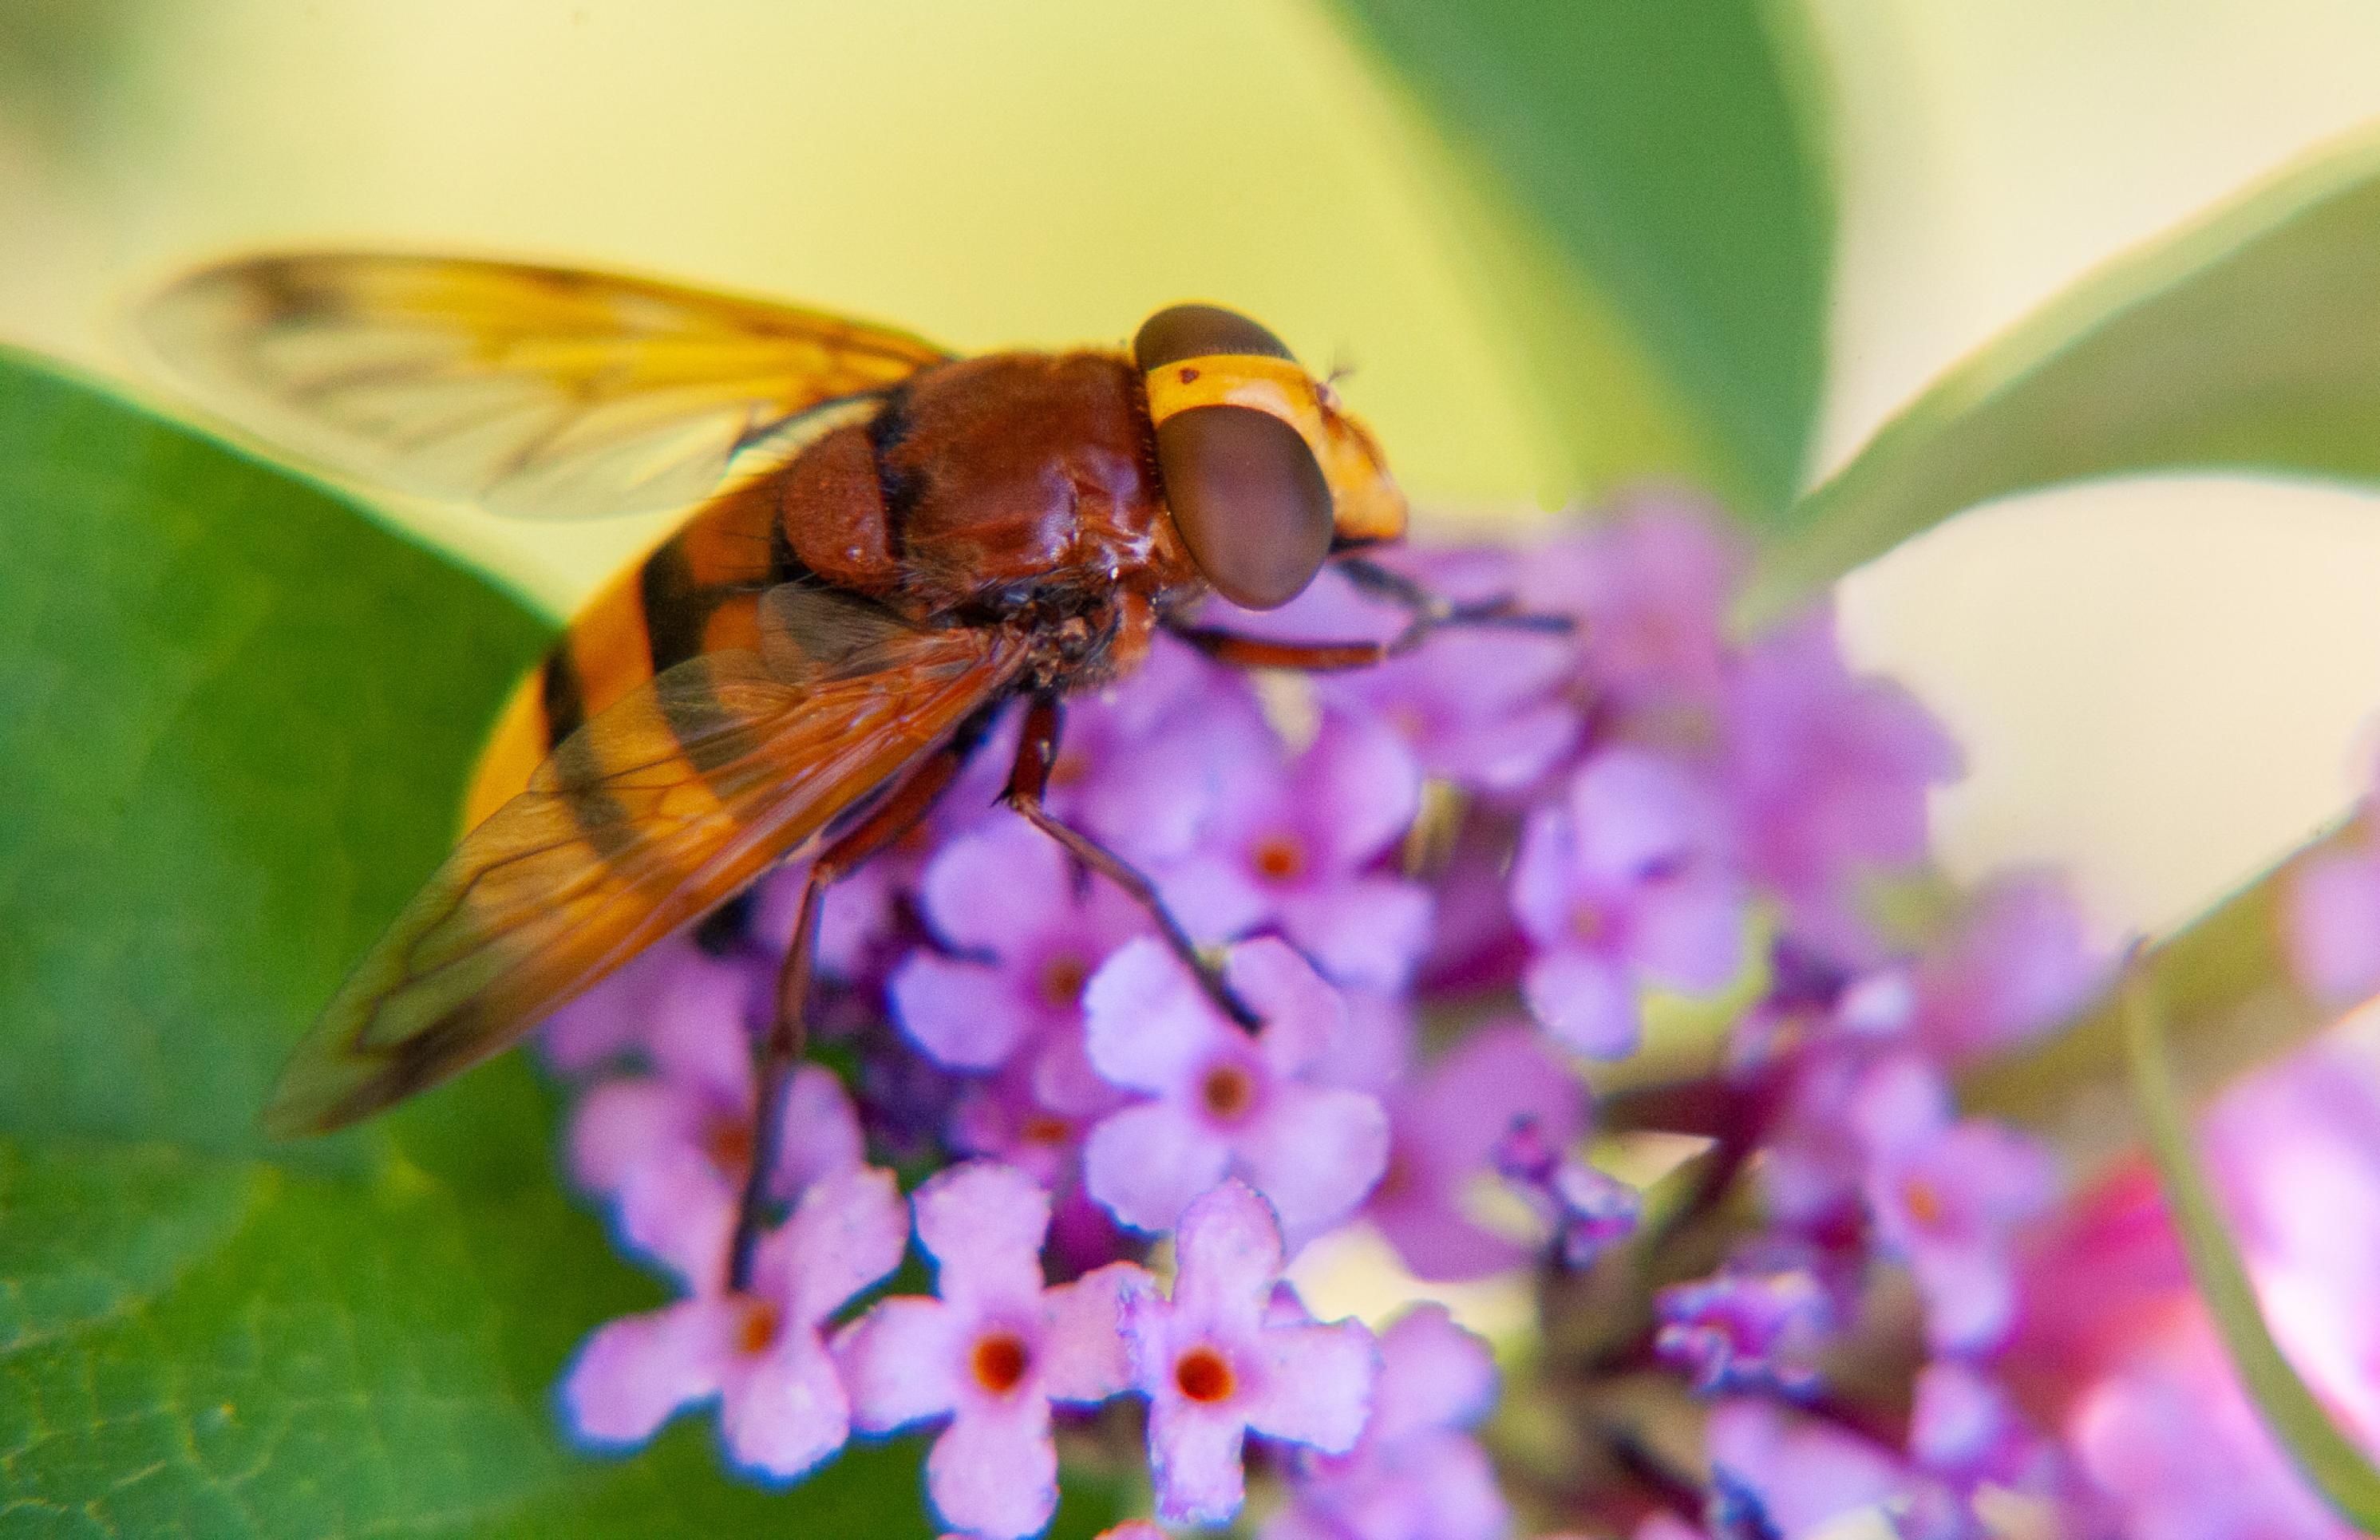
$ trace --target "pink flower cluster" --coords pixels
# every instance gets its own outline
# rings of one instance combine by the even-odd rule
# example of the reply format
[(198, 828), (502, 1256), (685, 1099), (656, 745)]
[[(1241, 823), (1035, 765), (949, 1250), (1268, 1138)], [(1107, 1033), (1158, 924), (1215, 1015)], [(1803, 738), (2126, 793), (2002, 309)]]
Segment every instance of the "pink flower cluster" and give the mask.
[[(796, 1479), (856, 1437), (929, 1429), (928, 1494), (948, 1527), (985, 1538), (1034, 1535), (1052, 1521), (1062, 1449), (1136, 1427), (1160, 1523), (1226, 1522), (1260, 1478), (1267, 1540), (1494, 1540), (1515, 1520), (1478, 1432), (1499, 1392), (1486, 1345), (1430, 1306), (1383, 1326), (1318, 1322), (1280, 1275), (1315, 1237), (1362, 1225), (1433, 1282), (1532, 1270), (1548, 1312), (1610, 1296), (1598, 1276), (1661, 1279), (1629, 1335), (1559, 1359), (1580, 1332), (1548, 1329), (1547, 1386), (1657, 1372), (1708, 1401), (1707, 1473), (1659, 1471), (1630, 1448), (1604, 1490), (1531, 1495), (1603, 1528), (1792, 1537), (1873, 1508), (1911, 1534), (1971, 1535), (2002, 1499), (2067, 1515), (2121, 1513), (2127, 1488), (2050, 1416), (2021, 1350), (2036, 1328), (2025, 1271), (2062, 1194), (2047, 1151), (1954, 1105), (1955, 1072), (2053, 1027), (2093, 998), (2107, 975), (2059, 887), (2034, 873), (1990, 882), (1927, 926), (1886, 923), (1879, 893), (1922, 871), (1928, 790), (1958, 772), (1953, 746), (1905, 692), (1851, 669), (1823, 609), (1748, 638), (1728, 630), (1743, 560), (1718, 520), (1675, 499), (1647, 499), (1537, 549), (1401, 552), (1389, 561), (1439, 593), (1575, 617), (1576, 633), (1453, 629), (1379, 670), (1259, 686), (1170, 643), (1106, 696), (1073, 705), (1050, 805), (1144, 870), (1258, 1023), (1235, 1024), (1132, 903), (997, 804), (998, 738), (921, 831), (831, 896), (812, 1055), (784, 1109), (771, 1215), (747, 1290), (728, 1288), (724, 1244), (753, 1147), (751, 1066), (798, 872), (647, 957), (550, 1026), (547, 1054), (572, 1085), (571, 1174), (677, 1299), (596, 1331), (567, 1373), (562, 1401), (587, 1443), (634, 1446), (679, 1411), (712, 1401), (728, 1460), (763, 1480)], [(1333, 572), (1284, 612), (1209, 617), (1251, 633), (1337, 639), (1390, 634), (1402, 615)], [(1678, 995), (1725, 1000), (1723, 1031), (1664, 1046), (1696, 1068), (1591, 1106), (1597, 1065), (1635, 1053)], [(1650, 1130), (1705, 1141), (1658, 1192), (1639, 1192), (1597, 1163), (1615, 1140)], [(1846, 1352), (1897, 1343), (1898, 1390), (1839, 1379)], [(936, 1291), (876, 1293), (916, 1242)]]

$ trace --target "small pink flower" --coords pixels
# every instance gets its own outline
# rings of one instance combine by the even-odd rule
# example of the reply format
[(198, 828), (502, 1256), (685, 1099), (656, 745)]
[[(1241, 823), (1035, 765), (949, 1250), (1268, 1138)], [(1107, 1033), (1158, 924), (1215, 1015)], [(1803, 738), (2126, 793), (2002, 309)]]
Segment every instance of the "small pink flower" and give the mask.
[(785, 1224), (763, 1237), (756, 1258), (751, 1290), (738, 1294), (710, 1286), (660, 1310), (611, 1322), (591, 1334), (566, 1374), (560, 1397), (576, 1434), (593, 1447), (618, 1449), (643, 1443), (682, 1407), (716, 1397), (726, 1450), (737, 1465), (774, 1481), (798, 1478), (842, 1447), (849, 1435), (849, 1409), (844, 1387), (819, 1333), (820, 1326), (842, 1304), (897, 1267), (906, 1240), (905, 1208), (890, 1172), (855, 1169), (813, 1182)]
[(918, 892), (923, 910), (952, 952), (916, 951), (893, 972), (889, 988), (894, 1013), (907, 1037), (939, 1066), (978, 1072), (998, 1067), (1022, 1049), (1080, 1029), (1082, 990), (1093, 972), (1121, 942), (1149, 928), (1142, 910), (1111, 883), (1079, 881), (1071, 859), (1054, 841), (1014, 816), (1003, 815), (945, 845), (928, 867)]
[(1149, 1401), (1148, 1450), (1160, 1520), (1169, 1523), (1221, 1523), (1235, 1516), (1244, 1499), (1243, 1444), (1248, 1432), (1332, 1455), (1351, 1450), (1365, 1428), (1379, 1360), (1369, 1331), (1354, 1320), (1327, 1325), (1269, 1320), (1283, 1256), (1281, 1231), (1271, 1209), (1255, 1191), (1229, 1181), (1189, 1206), (1175, 1234), (1178, 1275), (1170, 1300), (1147, 1282), (1126, 1291), (1123, 1320), (1135, 1385)]
[(898, 1296), (881, 1301), (837, 1339), (834, 1350), (850, 1387), (855, 1425), (864, 1432), (886, 1433), (921, 1421), (949, 1419), (927, 1462), (929, 1491), (943, 1522), (991, 1540), (1016, 1540), (1046, 1527), (1057, 1505), (1057, 1460), (1050, 1431), (1052, 1402), (1089, 1405), (1126, 1389), (1130, 1379), (1120, 1316), (1122, 1291), (1147, 1275), (1130, 1264), (1115, 1264), (1058, 1287), (1044, 1289), (1038, 1254), (1050, 1219), (1050, 1197), (1029, 1177), (1011, 1167), (978, 1161), (944, 1171), (923, 1184), (913, 1199), (919, 1242), (937, 1263), (939, 1298)]
[(1519, 563), (1522, 597), (1532, 609), (1578, 615), (1582, 623), (1575, 644), (1585, 656), (1585, 672), (1597, 688), (1625, 709), (1707, 704), (1719, 691), (1728, 655), (1727, 616), (1749, 564), (1748, 553), (1723, 516), (1699, 497), (1676, 491), (1638, 492), (1589, 534), (1541, 545)]
[(1421, 773), (1409, 748), (1377, 721), (1335, 709), (1325, 712), (1316, 742), (1293, 762), (1283, 763), (1277, 749), (1253, 744), (1233, 757), (1223, 794), (1195, 846), (1156, 873), (1164, 896), (1193, 936), (1228, 940), (1276, 927), (1328, 975), (1342, 983), (1402, 988), (1427, 943), (1431, 902), (1425, 887), (1371, 869), (1412, 823), (1419, 806)]
[(1727, 689), (1725, 774), (1736, 808), (1746, 870), (1786, 902), (1796, 930), (1855, 957), (1870, 939), (1855, 910), (1853, 885), (1865, 873), (1901, 867), (1924, 856), (1927, 838), (1926, 790), (1961, 773), (1961, 756), (1937, 721), (1898, 684), (1853, 675), (1840, 651), (1831, 612), (1822, 607), (1755, 641), (1741, 655)]
[(1100, 969), (1087, 995), (1090, 1062), (1111, 1083), (1153, 1097), (1106, 1117), (1092, 1130), (1085, 1149), (1086, 1178), (1090, 1193), (1124, 1224), (1150, 1232), (1170, 1230), (1190, 1201), (1232, 1172), (1243, 1176), (1267, 1196), (1293, 1238), (1301, 1241), (1354, 1209), (1378, 1178), (1388, 1157), (1388, 1117), (1372, 1095), (1313, 1084), (1318, 1059), (1335, 1037), (1344, 1005), (1298, 954), (1277, 940), (1258, 940), (1232, 949), (1225, 974), (1234, 993), (1264, 1019), (1253, 1037), (1226, 1019), (1181, 961), (1157, 940), (1129, 942)]
[(1688, 988), (1715, 988), (1730, 980), (1743, 956), (1748, 896), (1718, 847), (1719, 805), (1685, 767), (1670, 757), (1622, 746), (1594, 757), (1573, 776), (1562, 799), (1539, 807), (1528, 823), (1512, 879), (1512, 907), (1536, 949), (1523, 983), (1530, 1009), (1556, 1039), (1573, 1050), (1599, 1058), (1619, 1058), (1634, 1049), (1640, 1028), (1639, 987), (1646, 979)]
[(1850, 1116), (1869, 1158), (1866, 1198), (1881, 1248), (1907, 1261), (1925, 1304), (1928, 1339), (1940, 1352), (1973, 1352), (1997, 1347), (2010, 1328), (2016, 1301), (2013, 1243), (2018, 1227), (2046, 1211), (2056, 1194), (2056, 1166), (2045, 1148), (2022, 1134), (1985, 1120), (1954, 1121), (1948, 1087), (1934, 1069), (1910, 1057), (1882, 1061), (1861, 1075)]
[(2012, 1048), (2062, 1023), (2086, 1006), (2107, 978), (2109, 958), (2086, 941), (2082, 915), (2063, 882), (2051, 873), (2027, 872), (1998, 877), (1979, 890), (1954, 930), (1918, 962), (1913, 979), (1913, 1032), (1929, 1055), (1949, 1061), (1969, 1060)]

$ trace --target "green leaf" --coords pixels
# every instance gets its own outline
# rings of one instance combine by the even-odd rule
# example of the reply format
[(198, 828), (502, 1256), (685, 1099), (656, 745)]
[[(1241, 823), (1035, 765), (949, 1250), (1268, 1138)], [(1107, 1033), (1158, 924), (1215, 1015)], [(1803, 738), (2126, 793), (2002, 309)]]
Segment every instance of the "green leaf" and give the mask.
[[(2168, 1034), (2171, 1071), (2186, 1106), (2200, 1107), (2242, 1074), (2284, 1057), (2337, 1019), (2337, 1013), (2297, 984), (2284, 943), (2287, 895), (2305, 863), (2362, 836), (2344, 824), (2282, 859), (2186, 926), (2138, 954), (2132, 968), (2173, 1005)], [(1960, 1082), (1961, 1102), (1969, 1110), (2028, 1127), (2055, 1142), (2074, 1170), (2092, 1170), (2139, 1146), (2143, 1130), (2131, 1114), (2127, 1022), (2121, 991), (2114, 988), (2064, 1028), (1968, 1072)]]
[[(911, 1534), (926, 1533), (914, 1443), (855, 1451), (789, 1495), (731, 1482), (696, 1425), (626, 1461), (583, 1459), (559, 1435), (550, 1391), (574, 1346), (599, 1321), (661, 1299), (559, 1187), (551, 1155), (553, 1110), (519, 1056), (499, 1061), (359, 1134), (290, 1146), (262, 1142), (254, 1121), (279, 1061), (346, 967), (450, 843), (461, 782), (499, 697), (547, 634), (516, 601), (316, 489), (18, 358), (0, 358), (0, 1533), (52, 1536)], [(1092, 1529), (1108, 1505), (1076, 1496), (1067, 1523)]]
[(2165, 1058), (2162, 1020), (2153, 983), (2136, 976), (2125, 991), (2126, 1038), (2132, 1085), (2154, 1161), (2194, 1279), (2240, 1378), (2277, 1441), (2288, 1451), (2310, 1484), (2345, 1521), (2367, 1534), (2380, 1530), (2380, 1473), (2364, 1451), (2344, 1433), (2278, 1350), (2194, 1150), (2191, 1125)]
[(2367, 140), (2294, 167), (2210, 218), (2111, 263), (1950, 370), (1883, 429), (1849, 464), (1798, 502), (1785, 522), (1786, 537), (1767, 552), (1755, 612), (1772, 612), (1959, 512), (1995, 497), (2089, 478), (2185, 469), (2270, 471), (2366, 482), (2380, 479), (2380, 140)]
[(1434, 188), (1536, 377), (1550, 438), (1574, 457), (1566, 495), (1645, 474), (1691, 477), (1763, 516), (1782, 508), (1798, 486), (1822, 379), (1825, 311), (1834, 235), (1831, 199), (1806, 120), (1810, 79), (1785, 9), (1753, 0), (1609, 0), (1550, 6), (1536, 0), (1341, 0), (1342, 6), (1439, 128), (1449, 158)]

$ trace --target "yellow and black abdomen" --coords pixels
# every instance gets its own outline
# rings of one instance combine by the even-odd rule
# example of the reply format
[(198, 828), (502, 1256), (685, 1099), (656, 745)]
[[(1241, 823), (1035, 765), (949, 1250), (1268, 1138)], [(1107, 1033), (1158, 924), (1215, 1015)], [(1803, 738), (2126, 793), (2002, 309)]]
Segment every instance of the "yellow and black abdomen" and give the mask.
[(758, 600), (787, 564), (772, 541), (782, 498), (782, 471), (743, 483), (701, 506), (668, 540), (598, 590), (579, 610), (547, 657), (516, 686), (482, 752), (466, 799), (462, 828), (469, 831), (523, 789), (554, 746), (589, 717), (604, 710), (667, 668), (705, 651), (759, 647)]

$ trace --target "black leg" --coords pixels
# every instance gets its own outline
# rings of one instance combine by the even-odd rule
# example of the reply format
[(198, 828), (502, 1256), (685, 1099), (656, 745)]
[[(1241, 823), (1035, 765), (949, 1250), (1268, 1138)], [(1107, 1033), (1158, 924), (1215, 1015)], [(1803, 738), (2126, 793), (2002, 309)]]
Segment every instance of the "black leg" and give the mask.
[(1152, 916), (1171, 948), (1191, 967), (1212, 1000), (1239, 1025), (1253, 1032), (1261, 1019), (1239, 1000), (1163, 903), (1152, 883), (1133, 867), (1086, 834), (1058, 820), (1042, 804), (1048, 780), (1056, 758), (1062, 724), (1062, 704), (1053, 693), (1036, 695), (1024, 721), (1017, 753), (1002, 800), (1071, 853), (1081, 864), (1115, 883)]
[(1336, 672), (1368, 667), (1413, 650), (1439, 630), (1451, 627), (1489, 627), (1560, 635), (1573, 632), (1576, 623), (1567, 616), (1520, 612), (1509, 595), (1459, 605), (1435, 595), (1415, 580), (1362, 556), (1339, 558), (1333, 564), (1361, 589), (1407, 611), (1408, 623), (1395, 637), (1378, 641), (1345, 642), (1276, 641), (1208, 627), (1173, 627), (1173, 634), (1221, 662), (1237, 667), (1290, 669), (1309, 672)]
[(780, 970), (771, 1027), (762, 1044), (754, 1107), (753, 1154), (742, 1194), (729, 1255), (728, 1285), (735, 1292), (747, 1290), (767, 1196), (768, 1177), (779, 1152), (783, 1104), (790, 1078), (805, 1047), (807, 1005), (812, 980), (822, 900), (829, 887), (917, 825), (953, 781), (971, 752), (976, 734), (963, 731), (961, 737), (927, 758), (888, 798), (820, 852), (808, 873), (794, 933)]

